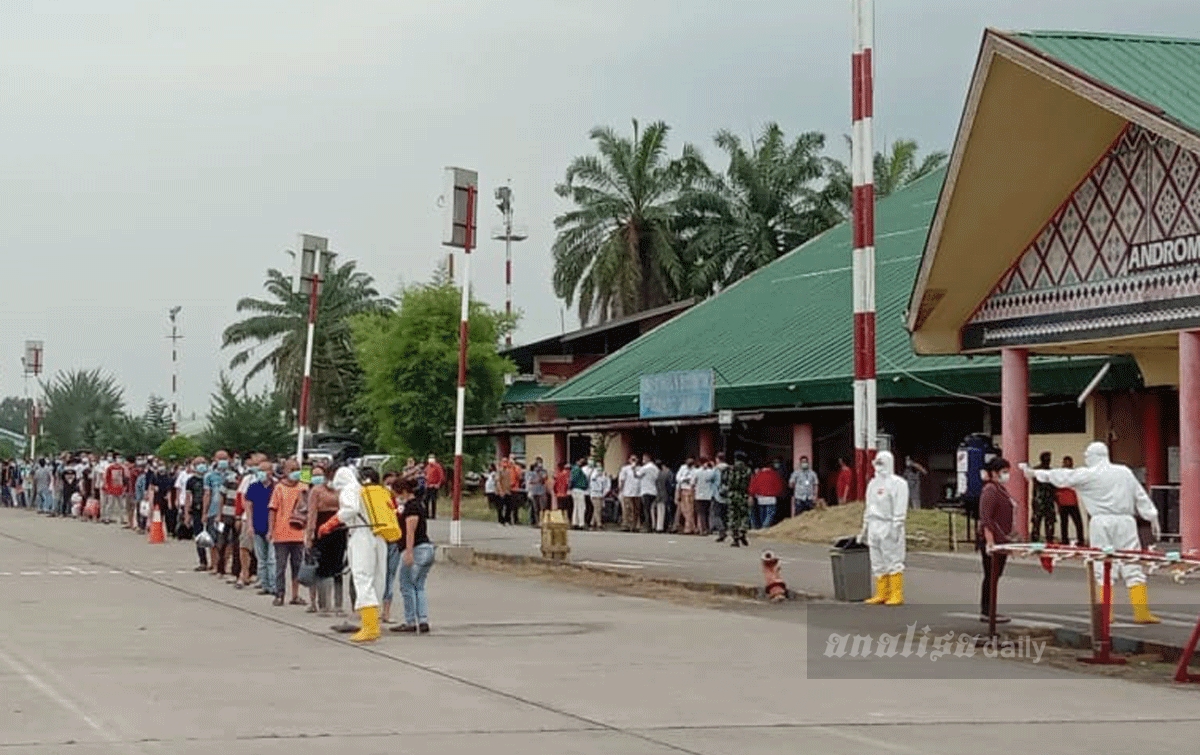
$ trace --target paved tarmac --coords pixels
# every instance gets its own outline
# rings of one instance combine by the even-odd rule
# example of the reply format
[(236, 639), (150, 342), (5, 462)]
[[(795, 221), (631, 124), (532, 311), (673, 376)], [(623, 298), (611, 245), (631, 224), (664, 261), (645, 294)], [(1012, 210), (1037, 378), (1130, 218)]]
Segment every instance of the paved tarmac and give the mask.
[[(815, 544), (786, 544), (758, 538), (751, 533), (751, 548), (732, 548), (709, 537), (603, 531), (570, 531), (571, 561), (609, 570), (646, 576), (762, 586), (760, 552), (769, 549), (781, 557), (783, 577), (791, 589), (831, 598), (835, 595), (828, 547)], [(1000, 612), (1012, 615), (1018, 624), (1065, 627), (1086, 631), (1090, 625), (1086, 571), (1076, 563), (1062, 561), (1053, 573), (1046, 573), (1035, 561), (1011, 559), (998, 590)], [(906, 565), (905, 593), (908, 603), (945, 608), (940, 614), (976, 615), (983, 572), (977, 552), (945, 553), (909, 553)], [(1164, 623), (1156, 626), (1134, 626), (1124, 585), (1114, 591), (1114, 634), (1180, 646), (1186, 641), (1200, 614), (1200, 579), (1189, 579), (1180, 585), (1163, 575), (1152, 575), (1150, 582), (1151, 605)], [(480, 550), (517, 555), (540, 556), (540, 532), (526, 525), (505, 527), (491, 522), (463, 521), (464, 542)], [(430, 535), (441, 542), (448, 542), (448, 522), (441, 519), (430, 523)]]
[(958, 659), (966, 676), (1007, 678), (911, 679), (809, 679), (805, 651), (809, 627), (755, 605), (745, 611), (704, 609), (438, 565), (430, 578), (432, 636), (390, 636), (370, 647), (355, 647), (328, 631), (329, 622), (190, 571), (195, 553), (189, 542), (154, 546), (117, 528), (44, 518), (22, 511), (0, 510), (0, 754), (204, 753), (208, 755), (426, 752), (449, 753), (740, 753), (1007, 753), (1015, 751), (1176, 753), (1194, 739), (1200, 716), (1196, 691), (1046, 670), (1026, 675), (1013, 662)]

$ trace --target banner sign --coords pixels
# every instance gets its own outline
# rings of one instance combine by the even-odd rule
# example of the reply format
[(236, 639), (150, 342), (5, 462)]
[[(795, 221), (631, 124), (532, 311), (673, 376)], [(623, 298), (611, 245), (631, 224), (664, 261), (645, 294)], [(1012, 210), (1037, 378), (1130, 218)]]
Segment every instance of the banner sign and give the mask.
[(640, 387), (639, 416), (643, 418), (662, 418), (707, 415), (713, 413), (715, 405), (715, 388), (714, 371), (709, 370), (678, 371), (641, 375)]

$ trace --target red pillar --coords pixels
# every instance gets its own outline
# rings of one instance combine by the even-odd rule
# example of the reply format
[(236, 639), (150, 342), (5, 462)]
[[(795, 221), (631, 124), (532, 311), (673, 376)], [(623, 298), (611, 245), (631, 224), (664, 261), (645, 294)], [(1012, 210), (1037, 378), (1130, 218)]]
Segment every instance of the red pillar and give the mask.
[(567, 434), (564, 432), (554, 433), (554, 457), (555, 470), (560, 465), (567, 462), (568, 448)]
[(511, 451), (511, 439), (509, 434), (499, 434), (496, 438), (497, 459), (502, 459), (510, 455)]
[(1183, 553), (1188, 554), (1200, 549), (1200, 331), (1179, 332), (1179, 390), (1180, 412), (1180, 527)]
[(704, 458), (715, 459), (716, 449), (716, 433), (714, 429), (710, 428), (701, 428), (699, 431), (699, 455)]
[(1142, 440), (1147, 486), (1156, 485), (1165, 485), (1167, 481), (1166, 455), (1163, 438), (1161, 397), (1159, 393), (1151, 391), (1143, 395), (1142, 410)]
[(798, 468), (801, 457), (808, 457), (811, 463), (813, 456), (813, 440), (812, 425), (808, 423), (798, 423), (793, 425), (793, 456), (792, 460), (793, 468)]
[(1025, 477), (1016, 471), (1017, 464), (1028, 461), (1028, 404), (1029, 388), (1028, 353), (1026, 349), (1006, 348), (1001, 351), (1002, 452), (1013, 468), (1007, 488), (1017, 504), (1014, 520), (1015, 528), (1022, 539), (1028, 539), (1029, 519), (1028, 483)]

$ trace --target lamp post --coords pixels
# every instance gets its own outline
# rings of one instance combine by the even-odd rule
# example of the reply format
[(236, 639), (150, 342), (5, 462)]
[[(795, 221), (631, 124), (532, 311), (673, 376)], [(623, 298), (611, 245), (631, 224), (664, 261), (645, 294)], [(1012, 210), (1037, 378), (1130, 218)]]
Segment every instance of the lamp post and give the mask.
[(296, 457), (298, 463), (303, 464), (303, 453), (308, 420), (308, 408), (311, 390), (311, 371), (316, 317), (323, 276), (327, 276), (336, 255), (328, 250), (328, 238), (300, 233), (296, 256), (296, 272), (293, 279), (293, 293), (308, 293), (308, 308), (306, 343), (301, 391), (298, 410), (297, 452)]
[(175, 306), (169, 310), (169, 317), (171, 324), (171, 333), (168, 337), (172, 344), (171, 358), (172, 362), (172, 383), (171, 390), (172, 394), (171, 415), (171, 437), (177, 436), (180, 417), (180, 406), (178, 400), (178, 342), (184, 337), (178, 333), (177, 317), (181, 311), (181, 306)]
[[(493, 231), (492, 238), (496, 240), (503, 240), (505, 244), (505, 289), (506, 293), (505, 310), (506, 317), (511, 321), (512, 313), (512, 241), (524, 241), (529, 235), (523, 228), (514, 228), (513, 221), (513, 195), (510, 187), (506, 185), (495, 189), (495, 197), (497, 201), (497, 206), (504, 219), (504, 224), (500, 229)], [(510, 328), (505, 335), (505, 347), (512, 347), (512, 333)]]

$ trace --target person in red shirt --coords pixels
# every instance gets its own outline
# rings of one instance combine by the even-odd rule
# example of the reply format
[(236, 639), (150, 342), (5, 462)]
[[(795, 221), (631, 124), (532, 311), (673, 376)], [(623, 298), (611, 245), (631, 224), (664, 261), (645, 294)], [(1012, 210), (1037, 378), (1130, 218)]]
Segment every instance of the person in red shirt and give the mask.
[[(127, 470), (122, 460), (110, 462), (103, 472), (103, 492), (107, 499), (108, 506), (104, 512), (104, 517), (101, 521), (114, 522), (120, 519), (125, 512), (124, 501), (125, 497)], [(132, 524), (128, 521), (123, 525), (127, 529), (132, 528)]]
[(755, 529), (767, 528), (773, 525), (777, 506), (778, 498), (784, 494), (785, 490), (784, 482), (776, 470), (769, 464), (761, 467), (751, 478), (747, 492), (755, 503), (751, 510), (751, 527)]
[(853, 470), (844, 459), (839, 459), (839, 468), (837, 473), (835, 486), (837, 499), (837, 503), (842, 504), (849, 502), (853, 496), (854, 479)]
[(434, 455), (430, 453), (425, 468), (425, 503), (427, 514), (427, 518), (431, 520), (436, 519), (436, 511), (439, 489), (445, 481), (445, 473), (443, 468), (438, 462)]
[[(1073, 488), (1056, 488), (1055, 499), (1059, 514), (1062, 543), (1069, 543), (1074, 542), (1075, 545), (1086, 545), (1087, 541), (1084, 535), (1083, 524), (1076, 492)], [(1068, 538), (1068, 521), (1074, 522), (1077, 537), (1073, 541)], [(1071, 456), (1065, 456), (1062, 461), (1063, 468), (1069, 469), (1073, 468), (1073, 460)]]
[(561, 509), (566, 510), (570, 497), (570, 472), (566, 462), (561, 462), (554, 476), (553, 483), (553, 497), (551, 503), (551, 509), (556, 510)]

